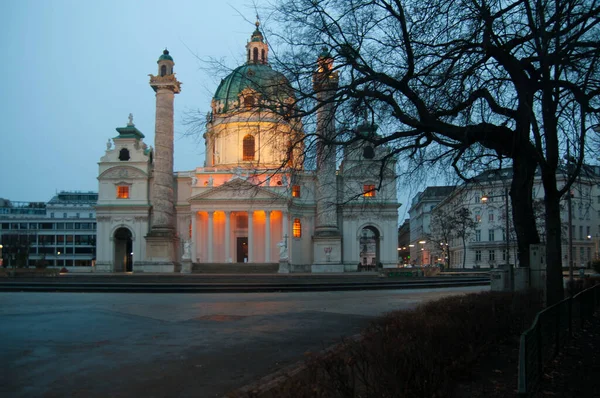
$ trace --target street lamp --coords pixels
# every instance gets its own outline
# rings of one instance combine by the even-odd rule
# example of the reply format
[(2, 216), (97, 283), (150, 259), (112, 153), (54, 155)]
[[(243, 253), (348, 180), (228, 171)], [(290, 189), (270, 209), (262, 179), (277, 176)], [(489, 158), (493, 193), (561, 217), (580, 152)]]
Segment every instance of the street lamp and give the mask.
[[(509, 272), (510, 284), (510, 291), (514, 290), (514, 279), (512, 266), (510, 262), (510, 251), (509, 228), (509, 191), (507, 187), (505, 187), (503, 197), (504, 197), (505, 213), (505, 241), (506, 249), (505, 247), (506, 255), (506, 263), (508, 267)], [(490, 196), (484, 195), (481, 199), (482, 203), (487, 203), (488, 199), (495, 197), (500, 197), (500, 195), (494, 196)]]

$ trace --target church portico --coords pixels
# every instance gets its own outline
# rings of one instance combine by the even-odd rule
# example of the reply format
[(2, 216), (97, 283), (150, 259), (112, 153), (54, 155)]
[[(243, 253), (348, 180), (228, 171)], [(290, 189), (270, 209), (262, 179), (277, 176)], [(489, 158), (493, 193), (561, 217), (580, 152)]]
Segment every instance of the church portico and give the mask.
[(277, 244), (283, 240), (285, 235), (290, 236), (288, 229), (288, 212), (284, 210), (258, 210), (248, 209), (240, 210), (241, 206), (229, 205), (232, 207), (221, 209), (192, 208), (191, 231), (191, 237), (192, 259), (197, 263), (274, 263), (279, 261), (279, 252)]

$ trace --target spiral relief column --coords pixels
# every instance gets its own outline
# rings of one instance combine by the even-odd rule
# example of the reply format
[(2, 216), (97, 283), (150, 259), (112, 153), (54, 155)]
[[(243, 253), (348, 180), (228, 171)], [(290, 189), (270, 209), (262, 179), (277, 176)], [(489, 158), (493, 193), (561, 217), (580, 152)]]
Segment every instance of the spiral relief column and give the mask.
[(152, 220), (151, 229), (146, 237), (147, 245), (145, 270), (160, 272), (176, 271), (178, 266), (178, 258), (177, 254), (178, 240), (175, 231), (174, 185), (173, 170), (174, 142), (174, 96), (180, 92), (180, 82), (176, 79), (173, 69), (174, 62), (166, 48), (158, 61), (158, 76), (150, 75), (150, 86), (154, 89), (156, 96), (155, 143), (151, 189)]

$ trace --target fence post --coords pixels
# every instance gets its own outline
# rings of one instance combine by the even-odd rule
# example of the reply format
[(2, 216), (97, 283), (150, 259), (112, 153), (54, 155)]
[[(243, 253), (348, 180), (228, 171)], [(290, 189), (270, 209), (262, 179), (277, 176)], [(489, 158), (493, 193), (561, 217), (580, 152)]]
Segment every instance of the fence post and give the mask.
[(568, 315), (569, 339), (572, 339), (573, 337), (572, 324), (572, 312), (573, 300), (570, 296), (569, 300), (568, 311)]
[(556, 314), (555, 319), (556, 319), (555, 330), (555, 344), (554, 357), (558, 356), (560, 345), (560, 304), (555, 307)]

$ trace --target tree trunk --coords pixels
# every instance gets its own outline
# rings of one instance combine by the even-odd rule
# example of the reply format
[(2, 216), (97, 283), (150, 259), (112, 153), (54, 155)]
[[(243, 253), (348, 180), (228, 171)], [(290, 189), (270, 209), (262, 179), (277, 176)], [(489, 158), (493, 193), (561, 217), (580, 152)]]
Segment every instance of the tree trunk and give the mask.
[(546, 233), (546, 297), (547, 307), (560, 301), (564, 298), (562, 263), (562, 252), (560, 200), (556, 186), (556, 170), (545, 170), (542, 175), (545, 192), (545, 211)]
[[(510, 194), (512, 207), (513, 225), (517, 238), (517, 254), (520, 267), (529, 267), (530, 262), (529, 247), (532, 244), (538, 244), (540, 241), (536, 225), (536, 221), (533, 206), (533, 184), (537, 165), (534, 159), (527, 159), (522, 156), (516, 156), (513, 161), (513, 175)], [(509, 231), (506, 231), (508, 237), (510, 236)]]

